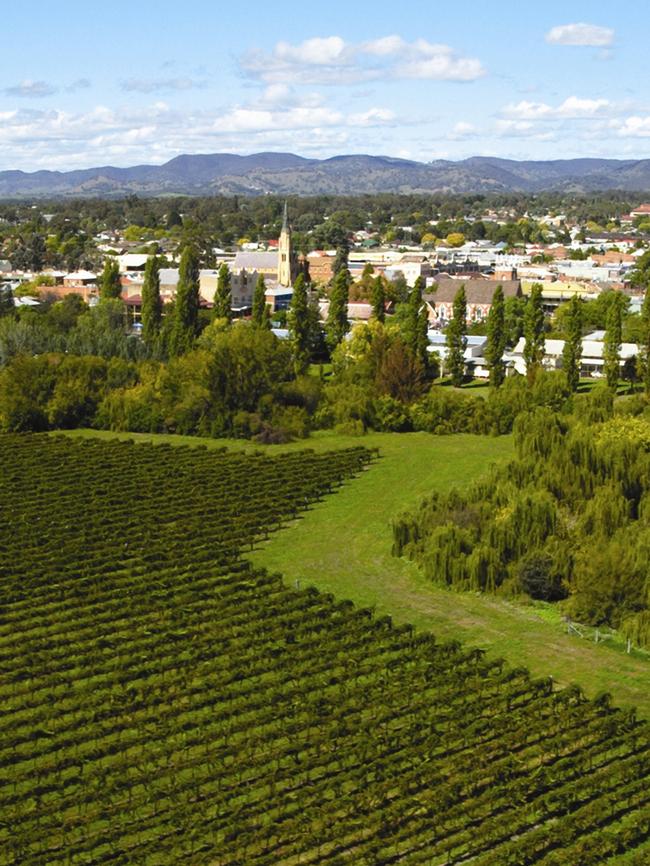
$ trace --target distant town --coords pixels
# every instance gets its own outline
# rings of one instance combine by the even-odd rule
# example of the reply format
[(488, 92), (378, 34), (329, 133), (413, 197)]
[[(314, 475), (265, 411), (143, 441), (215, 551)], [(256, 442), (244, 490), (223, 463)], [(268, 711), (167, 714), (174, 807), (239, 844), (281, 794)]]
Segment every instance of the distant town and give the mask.
[[(485, 379), (490, 375), (485, 359), (486, 327), (495, 289), (501, 285), (506, 300), (526, 299), (537, 285), (547, 319), (544, 367), (560, 368), (564, 343), (553, 324), (553, 314), (575, 296), (588, 302), (613, 291), (623, 295), (628, 323), (620, 351), (621, 369), (639, 356), (634, 324), (642, 306), (644, 283), (638, 271), (650, 247), (650, 201), (628, 201), (621, 194), (583, 199), (531, 197), (439, 196), (435, 198), (388, 196), (376, 198), (293, 199), (288, 207), (281, 199), (141, 200), (133, 197), (123, 202), (0, 205), (0, 289), (16, 308), (37, 311), (73, 294), (91, 308), (100, 301), (102, 268), (107, 260), (117, 262), (127, 330), (136, 338), (141, 330), (143, 276), (148, 259), (155, 254), (159, 263), (160, 297), (163, 309), (175, 301), (181, 249), (190, 242), (199, 250), (199, 302), (207, 321), (221, 272), (228, 272), (232, 318), (251, 318), (254, 289), (263, 278), (266, 302), (276, 336), (287, 338), (286, 320), (296, 277), (302, 273), (324, 324), (329, 310), (329, 289), (341, 263), (347, 267), (350, 281), (347, 314), (350, 326), (372, 319), (371, 284), (379, 276), (385, 282), (385, 312), (389, 319), (417, 281), (422, 288), (428, 321), (430, 351), (446, 356), (444, 330), (453, 317), (453, 300), (461, 284), (465, 288), (467, 308), (466, 374)], [(603, 367), (603, 328), (585, 329), (580, 374), (599, 378)], [(525, 372), (523, 337), (509, 347), (504, 357), (508, 371)]]

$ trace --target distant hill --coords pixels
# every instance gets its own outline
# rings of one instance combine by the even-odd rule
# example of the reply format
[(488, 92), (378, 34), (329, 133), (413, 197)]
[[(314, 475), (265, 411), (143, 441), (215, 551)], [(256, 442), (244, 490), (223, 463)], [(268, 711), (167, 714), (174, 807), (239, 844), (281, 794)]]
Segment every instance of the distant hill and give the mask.
[(223, 194), (257, 195), (266, 193), (302, 195), (316, 194), (521, 192), (560, 191), (584, 193), (614, 189), (638, 192), (650, 191), (650, 160), (579, 159), (544, 161), (518, 161), (487, 157), (474, 157), (460, 161), (438, 160), (426, 163), (381, 156), (343, 155), (322, 160), (305, 158), (289, 153), (268, 152), (244, 156), (229, 154), (181, 155), (162, 165), (141, 165), (125, 168), (106, 166), (66, 172), (40, 171), (29, 173), (18, 171), (0, 171), (0, 199), (38, 197), (114, 197), (132, 194), (155, 196), (174, 194), (204, 195)]

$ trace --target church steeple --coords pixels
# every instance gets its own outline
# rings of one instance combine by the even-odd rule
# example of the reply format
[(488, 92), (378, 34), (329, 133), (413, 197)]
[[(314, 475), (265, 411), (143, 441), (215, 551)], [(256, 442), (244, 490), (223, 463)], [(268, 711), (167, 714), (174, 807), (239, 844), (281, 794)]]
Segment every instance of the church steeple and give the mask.
[(278, 284), (288, 287), (292, 285), (292, 279), (293, 275), (292, 270), (293, 261), (291, 243), (291, 231), (288, 219), (288, 210), (287, 203), (285, 200), (283, 215), (283, 221), (278, 246)]

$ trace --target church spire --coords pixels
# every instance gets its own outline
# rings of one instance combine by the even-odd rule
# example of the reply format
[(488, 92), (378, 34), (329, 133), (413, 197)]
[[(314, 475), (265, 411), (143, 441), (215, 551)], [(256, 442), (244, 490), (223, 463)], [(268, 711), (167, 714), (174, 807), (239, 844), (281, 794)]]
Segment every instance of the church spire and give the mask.
[(282, 229), (280, 235), (278, 249), (278, 283), (283, 286), (291, 286), (293, 275), (293, 254), (291, 246), (291, 232), (289, 227), (287, 202), (285, 201), (284, 208)]

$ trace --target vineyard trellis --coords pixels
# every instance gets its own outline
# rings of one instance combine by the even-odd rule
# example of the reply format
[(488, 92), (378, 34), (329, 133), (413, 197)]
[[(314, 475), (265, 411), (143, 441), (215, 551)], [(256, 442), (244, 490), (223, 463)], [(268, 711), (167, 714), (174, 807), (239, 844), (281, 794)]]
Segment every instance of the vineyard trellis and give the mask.
[(631, 712), (613, 709), (606, 697), (587, 702), (577, 686), (555, 693), (551, 683), (455, 643), (446, 644), (315, 590), (285, 586), (280, 576), (254, 569), (244, 559), (247, 548), (366, 466), (372, 455), (361, 447), (320, 455), (305, 450), (276, 457), (118, 442), (85, 442), (45, 436), (2, 436), (4, 469), (0, 482), (0, 864), (59, 866), (66, 864), (211, 864), (215, 866), (297, 866), (301, 864), (466, 864), (474, 866), (647, 863), (650, 852), (650, 729)]

